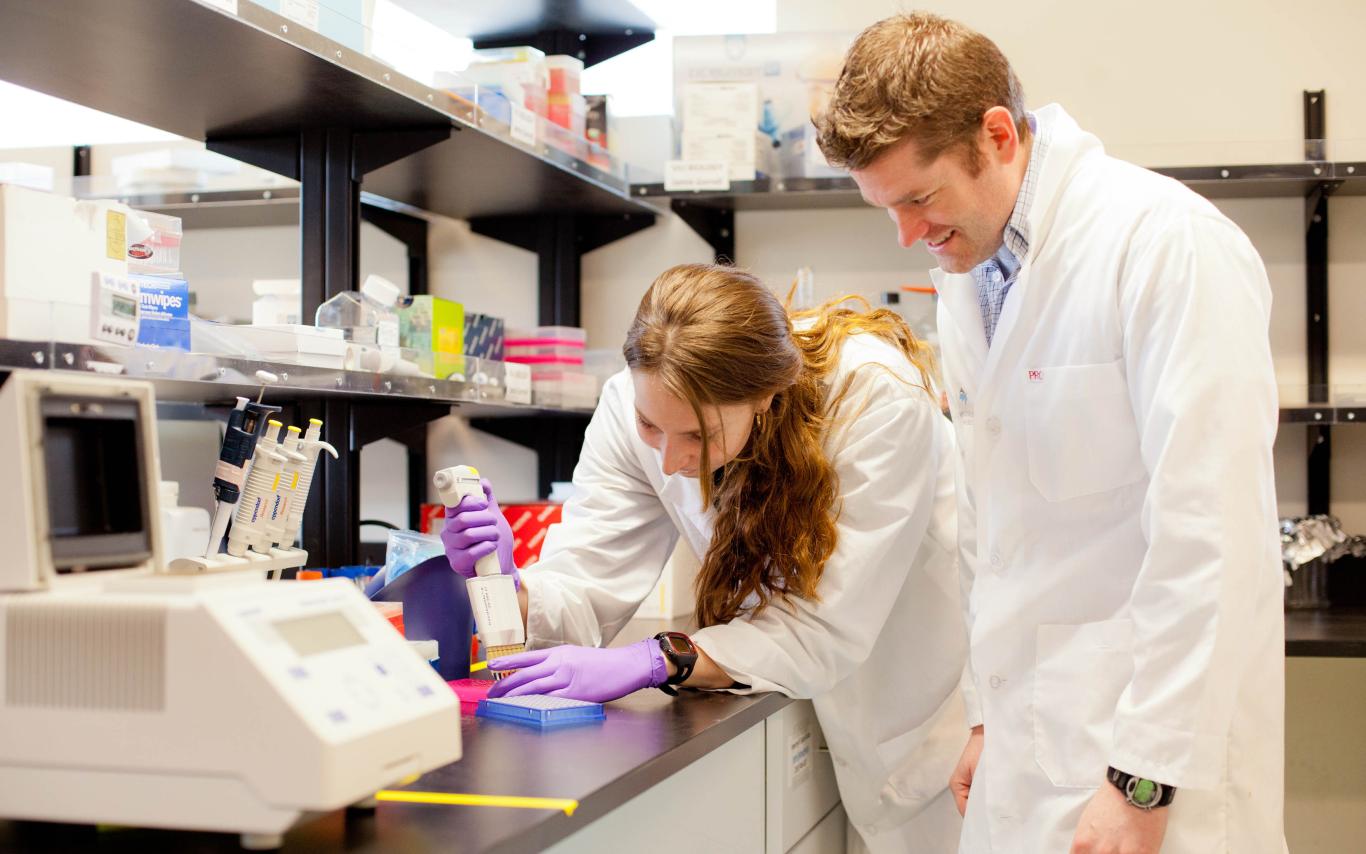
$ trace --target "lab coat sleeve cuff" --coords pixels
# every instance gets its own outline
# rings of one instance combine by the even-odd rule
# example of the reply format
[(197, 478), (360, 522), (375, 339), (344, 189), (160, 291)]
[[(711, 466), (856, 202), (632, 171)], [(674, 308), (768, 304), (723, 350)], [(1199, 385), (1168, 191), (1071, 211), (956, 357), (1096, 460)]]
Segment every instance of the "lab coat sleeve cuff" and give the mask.
[(703, 651), (728, 675), (743, 686), (723, 689), (736, 694), (746, 694), (766, 692), (790, 693), (778, 685), (750, 671), (745, 664), (746, 658), (743, 640), (734, 629), (734, 625), (723, 624), (706, 628), (692, 634), (691, 639)]
[[(1213, 789), (1226, 779), (1227, 739), (1217, 736), (1175, 730), (1150, 722), (1121, 717), (1116, 720), (1114, 731), (1114, 745), (1110, 757), (1110, 765), (1124, 772), (1167, 785), (1191, 789)], [(1097, 769), (1098, 775), (1103, 775), (1105, 769)]]

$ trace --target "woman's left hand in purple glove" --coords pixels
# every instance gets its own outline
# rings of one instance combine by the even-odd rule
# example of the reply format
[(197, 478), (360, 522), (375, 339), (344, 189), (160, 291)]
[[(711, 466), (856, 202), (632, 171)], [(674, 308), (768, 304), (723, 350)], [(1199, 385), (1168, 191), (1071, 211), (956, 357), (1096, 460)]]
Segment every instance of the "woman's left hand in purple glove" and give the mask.
[(667, 680), (667, 667), (658, 640), (650, 638), (625, 647), (609, 648), (562, 646), (507, 656), (489, 662), (490, 670), (517, 671), (495, 682), (489, 692), (490, 697), (542, 694), (594, 702), (609, 702), (644, 688), (660, 686)]

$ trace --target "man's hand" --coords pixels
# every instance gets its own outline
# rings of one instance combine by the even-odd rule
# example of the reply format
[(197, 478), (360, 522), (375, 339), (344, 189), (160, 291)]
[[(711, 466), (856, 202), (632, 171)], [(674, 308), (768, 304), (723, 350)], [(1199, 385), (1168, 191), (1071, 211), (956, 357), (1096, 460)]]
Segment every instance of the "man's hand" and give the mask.
[(970, 736), (949, 782), (950, 789), (953, 794), (960, 815), (965, 815), (970, 791), (984, 742), (984, 726), (978, 725), (972, 729)]
[(1165, 834), (1169, 808), (1156, 808), (1146, 811), (1128, 804), (1122, 792), (1105, 780), (1084, 810), (1071, 847), (1071, 854), (1158, 854)]

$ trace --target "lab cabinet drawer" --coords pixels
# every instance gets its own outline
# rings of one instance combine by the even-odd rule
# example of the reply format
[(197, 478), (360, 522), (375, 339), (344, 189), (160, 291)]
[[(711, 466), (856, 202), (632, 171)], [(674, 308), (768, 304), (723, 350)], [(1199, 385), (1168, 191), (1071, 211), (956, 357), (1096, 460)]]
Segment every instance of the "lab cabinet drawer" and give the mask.
[(809, 701), (799, 701), (790, 704), (766, 720), (766, 854), (784, 854), (792, 849), (831, 812), (840, 800), (830, 752), (823, 750), (824, 739), (812, 705)]

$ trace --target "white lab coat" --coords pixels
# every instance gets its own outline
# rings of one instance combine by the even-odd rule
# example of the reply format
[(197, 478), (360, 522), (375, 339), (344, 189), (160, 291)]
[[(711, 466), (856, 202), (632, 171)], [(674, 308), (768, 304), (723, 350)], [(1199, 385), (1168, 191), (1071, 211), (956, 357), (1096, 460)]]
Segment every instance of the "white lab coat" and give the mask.
[[(958, 687), (967, 652), (955, 564), (953, 429), (927, 394), (889, 375), (884, 364), (906, 379), (919, 377), (896, 348), (868, 334), (847, 338), (831, 387), (837, 389), (852, 372), (855, 378), (842, 412), (862, 414), (832, 428), (824, 443), (839, 477), (838, 543), (819, 584), (820, 603), (795, 600), (790, 612), (775, 604), (760, 614), (700, 630), (692, 638), (726, 671), (753, 689), (812, 699), (836, 767), (843, 802), (850, 819), (874, 851), (940, 853), (952, 850), (962, 825), (944, 792), (962, 745), (963, 705)], [(663, 474), (659, 454), (638, 438), (629, 372), (610, 378), (588, 430), (573, 481), (582, 492), (566, 504), (562, 523), (549, 531), (540, 563), (524, 575), (529, 597), (528, 642), (537, 647), (559, 644), (601, 645), (613, 638), (653, 588), (680, 532), (699, 559), (711, 540), (711, 510), (703, 511), (697, 479)]]
[(985, 746), (970, 798), (961, 848), (965, 852), (1066, 852), (1084, 807), (1109, 766), (1179, 787), (1162, 852), (1258, 854), (1283, 851), (1283, 621), (1272, 456), (1278, 404), (1267, 335), (1271, 297), (1264, 267), (1246, 236), (1212, 205), (1171, 179), (1111, 158), (1059, 108), (1051, 105), (1037, 113), (1041, 133), (1050, 135), (1030, 216), (1031, 244), (988, 351), (972, 276), (936, 273), (945, 376), (961, 456), (960, 542), (970, 635), (969, 720), (985, 724)]

